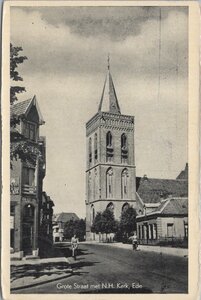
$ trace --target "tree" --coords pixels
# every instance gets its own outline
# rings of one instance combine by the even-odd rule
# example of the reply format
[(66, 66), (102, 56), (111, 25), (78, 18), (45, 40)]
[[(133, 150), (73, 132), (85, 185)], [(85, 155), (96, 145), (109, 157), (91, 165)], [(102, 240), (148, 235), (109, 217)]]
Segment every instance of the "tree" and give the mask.
[[(17, 130), (16, 126), (20, 124), (20, 120), (18, 115), (12, 114), (11, 113), (10, 120), (10, 153), (11, 169), (12, 167), (12, 162), (15, 158), (15, 160), (20, 159), (24, 162), (29, 163), (32, 165), (36, 165), (37, 158), (42, 159), (41, 153), (38, 146), (36, 144), (32, 144), (28, 141), (26, 137)], [(22, 47), (14, 47), (11, 42), (10, 47), (10, 78), (12, 83), (18, 81), (23, 81), (23, 78), (19, 74), (17, 70), (18, 66), (24, 62), (28, 58), (25, 56), (20, 56), (18, 52), (23, 51)], [(18, 94), (26, 91), (24, 87), (16, 85), (11, 84), (10, 89), (10, 104), (11, 106), (18, 100), (17, 95)]]
[(132, 232), (136, 230), (136, 213), (135, 209), (131, 206), (127, 207), (129, 208), (123, 210), (121, 214), (120, 222), (119, 227), (120, 231), (124, 237), (125, 235), (127, 236), (131, 235)]
[(98, 235), (99, 231), (101, 233), (103, 233), (102, 224), (102, 214), (101, 212), (97, 212), (97, 213), (93, 222), (91, 229), (91, 231), (97, 233)]
[(103, 232), (107, 234), (109, 233), (113, 233), (116, 232), (117, 228), (117, 223), (114, 217), (114, 214), (112, 210), (108, 209), (106, 209), (102, 214), (102, 222)]
[(74, 234), (76, 234), (76, 235), (80, 241), (84, 240), (86, 229), (86, 223), (84, 219), (76, 220), (70, 219), (72, 220), (67, 221), (64, 225), (64, 238), (67, 239), (71, 239)]
[(114, 217), (114, 214), (112, 210), (108, 209), (102, 212), (104, 213), (98, 212), (96, 215), (93, 223), (91, 229), (91, 231), (97, 233), (95, 234), (103, 233), (101, 234), (106, 233), (106, 237), (108, 233), (114, 233), (116, 232), (118, 228), (118, 224)]
[(86, 221), (83, 219), (81, 219), (77, 221), (76, 224), (76, 229), (75, 233), (79, 240), (81, 241), (85, 239), (86, 229)]
[[(23, 81), (23, 78), (21, 77), (16, 69), (17, 69), (18, 65), (23, 63), (27, 58), (26, 56), (20, 56), (18, 52), (23, 51), (22, 47), (14, 47), (11, 42), (10, 44), (10, 77), (12, 81)], [(15, 101), (19, 100), (17, 98), (17, 94), (27, 91), (25, 89), (25, 87), (19, 86), (14, 85), (16, 86), (11, 85), (10, 90), (10, 102), (11, 106)]]

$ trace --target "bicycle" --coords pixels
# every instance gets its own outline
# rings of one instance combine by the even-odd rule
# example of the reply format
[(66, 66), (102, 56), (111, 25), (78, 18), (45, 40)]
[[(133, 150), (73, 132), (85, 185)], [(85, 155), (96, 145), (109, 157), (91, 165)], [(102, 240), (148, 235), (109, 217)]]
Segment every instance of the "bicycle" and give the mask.
[(77, 248), (78, 248), (77, 244), (75, 245), (72, 244), (72, 256), (74, 259), (75, 260), (76, 260), (77, 254)]

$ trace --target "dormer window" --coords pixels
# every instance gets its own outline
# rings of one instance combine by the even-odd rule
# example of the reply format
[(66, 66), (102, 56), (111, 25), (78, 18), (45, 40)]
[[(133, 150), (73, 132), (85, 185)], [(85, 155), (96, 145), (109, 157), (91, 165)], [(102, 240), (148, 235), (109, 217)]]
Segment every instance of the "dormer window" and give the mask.
[(123, 163), (127, 163), (128, 157), (128, 152), (127, 141), (127, 137), (125, 133), (124, 132), (121, 136), (121, 162)]
[(109, 131), (106, 136), (106, 161), (111, 161), (113, 156), (113, 150), (112, 139), (112, 135), (110, 131)]
[(32, 123), (26, 123), (28, 122), (24, 123), (24, 133), (25, 137), (33, 141), (37, 140), (36, 139), (36, 125)]

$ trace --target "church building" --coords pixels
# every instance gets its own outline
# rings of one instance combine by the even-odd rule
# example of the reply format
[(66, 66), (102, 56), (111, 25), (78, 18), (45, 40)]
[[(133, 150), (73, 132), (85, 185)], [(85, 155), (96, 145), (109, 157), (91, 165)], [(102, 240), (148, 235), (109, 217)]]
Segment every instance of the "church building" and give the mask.
[(107, 208), (113, 210), (115, 219), (119, 219), (122, 211), (130, 205), (136, 208), (136, 178), (135, 171), (134, 148), (134, 117), (129, 115), (122, 115), (116, 93), (110, 70), (109, 60), (108, 62), (108, 68), (101, 98), (97, 113), (86, 123), (86, 142), (87, 146), (86, 171), (86, 239), (91, 240), (95, 239), (95, 235), (91, 231), (91, 226), (97, 212), (102, 212)]

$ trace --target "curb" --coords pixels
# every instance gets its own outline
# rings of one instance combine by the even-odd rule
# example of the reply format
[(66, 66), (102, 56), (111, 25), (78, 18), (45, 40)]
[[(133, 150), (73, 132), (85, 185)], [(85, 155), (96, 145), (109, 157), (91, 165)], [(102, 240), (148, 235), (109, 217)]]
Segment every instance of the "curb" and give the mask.
[[(167, 249), (165, 246), (163, 249), (163, 247), (152, 249), (154, 248), (147, 248), (152, 246), (143, 245), (139, 245), (138, 250), (145, 252), (150, 252), (167, 255), (181, 257), (188, 257), (188, 249), (185, 249), (186, 251), (182, 248), (171, 248)], [(93, 242), (86, 242), (82, 244), (91, 244), (106, 245), (110, 247), (115, 247), (115, 248), (131, 250), (133, 251), (132, 248), (124, 247), (120, 247), (125, 244), (114, 245), (116, 244), (114, 243), (109, 243), (97, 242), (91, 241)], [(176, 251), (176, 249), (180, 249), (180, 251), (179, 250), (177, 254)], [(169, 249), (174, 249), (175, 251), (171, 250), (168, 252)], [(180, 252), (185, 252), (186, 253), (179, 253)], [(126, 243), (125, 245), (127, 245)], [(130, 246), (132, 246), (131, 244)]]

